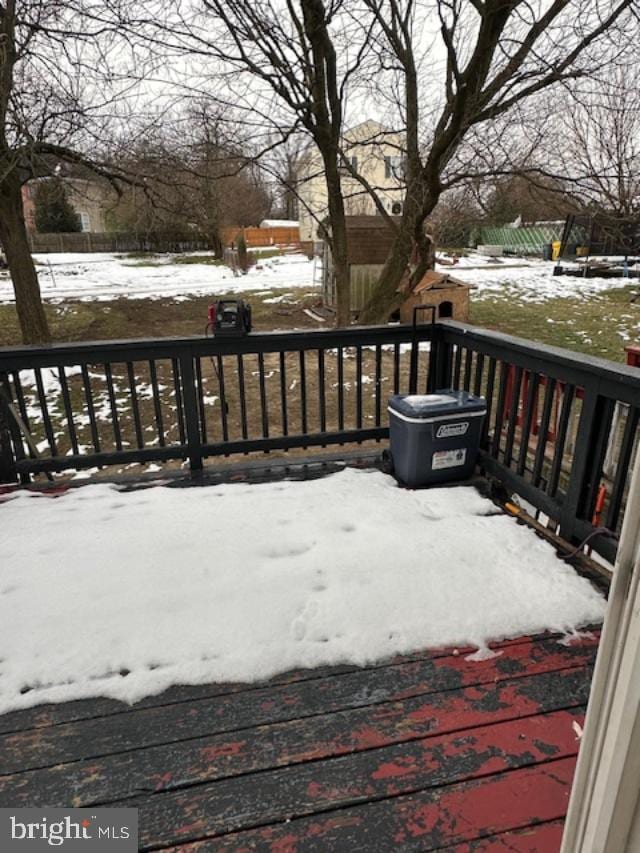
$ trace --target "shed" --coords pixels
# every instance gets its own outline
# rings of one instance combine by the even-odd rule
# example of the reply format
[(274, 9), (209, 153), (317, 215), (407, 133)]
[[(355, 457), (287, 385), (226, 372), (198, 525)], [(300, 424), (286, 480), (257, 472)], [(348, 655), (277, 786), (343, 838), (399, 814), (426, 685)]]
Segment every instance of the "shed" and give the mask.
[(430, 269), (407, 296), (400, 308), (400, 320), (404, 323), (412, 323), (414, 306), (425, 304), (433, 305), (437, 308), (435, 319), (452, 319), (463, 322), (467, 322), (469, 318), (469, 292), (472, 286), (454, 277), (448, 273), (441, 273)]
[[(348, 246), (348, 254), (347, 258), (350, 270), (351, 294), (351, 310), (357, 312), (365, 305), (371, 294), (394, 241), (395, 235), (380, 215), (358, 215), (345, 217)], [(328, 244), (325, 239), (323, 253), (323, 301), (328, 308), (336, 308), (336, 295), (332, 259)], [(394, 221), (400, 222), (400, 217), (392, 217)]]

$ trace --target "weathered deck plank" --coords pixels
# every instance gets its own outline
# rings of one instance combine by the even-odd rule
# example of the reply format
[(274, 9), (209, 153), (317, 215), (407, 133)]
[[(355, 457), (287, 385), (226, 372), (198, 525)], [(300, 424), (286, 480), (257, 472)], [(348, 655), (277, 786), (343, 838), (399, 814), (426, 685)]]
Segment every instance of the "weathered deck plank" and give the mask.
[[(431, 851), (486, 836), (507, 832), (562, 818), (566, 811), (575, 758), (562, 758), (555, 761), (444, 787), (418, 791), (411, 794), (293, 820), (275, 825), (228, 835), (177, 848), (183, 853), (207, 850), (244, 852), (253, 850), (294, 851), (298, 853), (317, 853), (321, 851), (341, 851), (353, 853), (388, 853), (392, 851)], [(557, 851), (532, 848), (529, 853), (557, 853)]]
[(254, 774), (182, 791), (163, 797), (149, 797), (128, 803), (139, 808), (142, 849), (162, 844), (168, 821), (174, 828), (176, 840), (188, 840), (234, 832), (244, 827), (284, 822), (292, 816), (300, 817), (442, 786), (510, 770), (543, 763), (549, 760), (576, 756), (578, 747), (572, 723), (583, 719), (582, 714), (563, 711), (469, 730), (462, 734), (420, 740), (334, 759), (308, 763), (260, 774)]
[(5, 716), (4, 727), (21, 726), (0, 736), (0, 806), (57, 806), (124, 805), (140, 809), (140, 849), (210, 850), (337, 851), (447, 850), (458, 853), (516, 850), (522, 853), (557, 853), (578, 744), (573, 723), (582, 723), (598, 636), (565, 646), (549, 635), (501, 643), (499, 657), (474, 662), (451, 650), (430, 651), (363, 669), (344, 667), (289, 673), (262, 685), (212, 685), (175, 689), (132, 707), (102, 699), (18, 712)]
[(506, 647), (501, 655), (485, 661), (469, 661), (459, 655), (421, 661), (378, 669), (364, 669), (329, 678), (264, 688), (246, 693), (235, 693), (156, 708), (130, 709), (119, 714), (8, 734), (0, 737), (0, 775), (121, 752), (198, 737), (236, 731), (261, 725), (372, 705), (468, 686), (499, 682), (520, 674), (530, 675), (585, 665), (593, 660), (598, 641), (585, 639), (579, 646), (562, 646), (553, 637)]

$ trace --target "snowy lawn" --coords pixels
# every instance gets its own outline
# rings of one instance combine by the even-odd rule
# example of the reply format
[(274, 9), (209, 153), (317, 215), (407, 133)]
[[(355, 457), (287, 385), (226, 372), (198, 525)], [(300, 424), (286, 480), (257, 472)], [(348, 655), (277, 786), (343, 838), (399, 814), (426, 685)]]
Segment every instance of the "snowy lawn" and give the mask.
[(158, 487), (124, 494), (111, 485), (89, 485), (56, 498), (21, 493), (0, 505), (0, 712), (45, 702), (105, 695), (131, 702), (175, 684), (257, 680), (293, 668), (343, 663), (364, 664), (402, 652), (446, 645), (472, 645), (484, 650), (488, 641), (550, 629), (569, 633), (604, 616), (603, 596), (555, 555), (552, 548), (469, 487), (415, 491), (402, 490), (383, 473), (347, 471), (316, 481), (179, 489)]
[[(148, 260), (107, 253), (53, 253), (34, 256), (43, 298), (51, 303), (66, 300), (93, 301), (108, 301), (119, 298), (139, 299), (144, 298), (156, 299), (161, 298), (249, 292), (282, 287), (309, 288), (313, 283), (313, 263), (303, 254), (290, 254), (261, 260), (245, 275), (235, 276), (229, 268), (223, 265), (213, 265), (203, 253), (197, 254), (204, 259), (202, 263), (184, 263), (185, 255), (151, 255)], [(15, 300), (10, 276), (6, 274), (0, 278), (0, 303), (10, 303)]]
[(505, 258), (495, 259), (473, 255), (461, 259), (456, 266), (437, 267), (439, 271), (451, 273), (455, 277), (475, 286), (472, 296), (472, 301), (498, 295), (506, 299), (534, 303), (542, 303), (554, 298), (588, 298), (606, 291), (630, 285), (634, 281), (627, 278), (585, 278), (569, 276), (553, 276), (555, 262), (532, 259)]

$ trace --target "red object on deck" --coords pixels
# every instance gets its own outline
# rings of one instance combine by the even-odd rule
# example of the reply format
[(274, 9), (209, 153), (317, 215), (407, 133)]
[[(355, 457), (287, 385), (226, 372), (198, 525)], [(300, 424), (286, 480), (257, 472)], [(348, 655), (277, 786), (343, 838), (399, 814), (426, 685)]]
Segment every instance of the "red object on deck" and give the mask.
[(635, 367), (640, 368), (640, 345), (630, 345), (625, 347), (625, 351), (627, 355), (627, 365)]
[[(552, 442), (556, 440), (560, 411), (566, 383), (558, 380), (554, 392), (554, 402), (551, 419), (547, 435), (547, 440)], [(519, 401), (515, 420), (518, 427), (524, 423), (524, 417), (527, 413), (527, 401), (532, 372), (523, 369), (520, 387)], [(514, 391), (516, 369), (514, 365), (509, 365), (503, 407), (503, 422), (508, 422), (509, 420)], [(538, 399), (536, 394), (533, 400), (531, 423), (531, 434), (536, 436), (539, 432)], [(576, 399), (584, 399), (584, 389), (576, 386), (575, 391)], [(547, 376), (539, 375), (539, 387), (545, 387), (547, 383)], [(640, 368), (640, 346), (638, 352), (638, 365)]]

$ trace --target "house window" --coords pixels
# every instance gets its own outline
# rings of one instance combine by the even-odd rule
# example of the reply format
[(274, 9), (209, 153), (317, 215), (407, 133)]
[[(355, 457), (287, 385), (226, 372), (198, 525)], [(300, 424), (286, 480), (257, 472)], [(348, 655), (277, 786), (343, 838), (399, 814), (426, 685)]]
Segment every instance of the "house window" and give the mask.
[(90, 219), (89, 215), (85, 212), (77, 212), (80, 219), (81, 231), (85, 232), (89, 232), (91, 229)]
[(397, 180), (403, 179), (405, 174), (405, 159), (401, 156), (385, 156), (384, 160), (385, 162), (385, 178), (389, 179), (393, 178)]
[[(357, 172), (358, 168), (358, 157), (354, 155), (346, 157), (347, 162), (348, 162), (353, 170)], [(352, 173), (348, 168), (343, 158), (340, 162), (340, 167), (343, 172), (348, 175)]]

